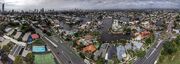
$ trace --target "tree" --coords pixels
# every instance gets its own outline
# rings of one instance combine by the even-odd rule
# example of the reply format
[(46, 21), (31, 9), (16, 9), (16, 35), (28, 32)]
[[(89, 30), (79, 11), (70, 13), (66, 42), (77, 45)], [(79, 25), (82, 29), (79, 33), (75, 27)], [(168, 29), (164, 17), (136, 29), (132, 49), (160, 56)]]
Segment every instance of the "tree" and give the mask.
[(144, 57), (146, 53), (145, 51), (137, 51), (136, 54), (136, 56), (140, 57)]
[(114, 63), (115, 64), (119, 64), (120, 62), (120, 61), (116, 55), (113, 55), (112, 61), (113, 59)]
[(28, 64), (33, 64), (34, 59), (34, 55), (32, 53), (28, 53), (25, 60)]
[(23, 64), (23, 60), (21, 56), (17, 56), (16, 55), (15, 60), (13, 64)]
[(153, 42), (155, 38), (156, 37), (152, 34), (153, 35), (149, 35), (151, 36), (145, 40), (145, 44), (148, 45), (152, 43), (153, 43)]
[(79, 54), (81, 58), (85, 59), (85, 55), (84, 54), (80, 52)]
[(11, 22), (8, 24), (11, 26), (15, 26), (13, 27), (19, 26), (19, 23), (15, 23)]
[(2, 53), (3, 54), (1, 58), (2, 63), (5, 64), (8, 62), (8, 56), (6, 54)]
[(94, 34), (93, 35), (97, 36), (100, 35), (100, 32), (96, 31), (92, 33)]
[(166, 42), (165, 44), (164, 42), (163, 48), (164, 48), (162, 52), (164, 52), (162, 54), (166, 55), (167, 54), (171, 54), (177, 51), (175, 44), (174, 46), (172, 42)]
[(35, 40), (33, 41), (33, 45), (43, 45), (45, 43), (40, 39)]
[(127, 33), (127, 32), (131, 32), (131, 28), (124, 28), (123, 31)]
[(53, 34), (47, 31), (48, 30), (43, 30), (43, 33), (45, 33), (49, 36), (51, 36)]
[(151, 38), (147, 38), (145, 41), (146, 45), (148, 45), (152, 43)]
[(180, 36), (179, 34), (175, 40), (175, 42), (179, 47), (180, 43)]
[(121, 38), (120, 43), (122, 43), (123, 46), (125, 46), (127, 42), (127, 40), (123, 39), (122, 40)]
[(96, 64), (104, 64), (105, 60), (104, 59), (99, 57), (97, 61), (96, 60)]
[(10, 49), (8, 45), (4, 45), (2, 49), (2, 51), (7, 52), (5, 53), (10, 52)]

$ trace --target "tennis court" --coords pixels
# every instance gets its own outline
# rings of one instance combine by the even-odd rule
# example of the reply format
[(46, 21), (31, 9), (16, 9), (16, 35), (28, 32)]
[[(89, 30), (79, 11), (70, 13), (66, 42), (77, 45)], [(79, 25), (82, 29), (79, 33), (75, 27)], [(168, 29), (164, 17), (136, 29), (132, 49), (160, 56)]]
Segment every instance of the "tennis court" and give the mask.
[(51, 53), (47, 53), (49, 54), (35, 54), (35, 61), (34, 59), (35, 64), (56, 64), (53, 56)]

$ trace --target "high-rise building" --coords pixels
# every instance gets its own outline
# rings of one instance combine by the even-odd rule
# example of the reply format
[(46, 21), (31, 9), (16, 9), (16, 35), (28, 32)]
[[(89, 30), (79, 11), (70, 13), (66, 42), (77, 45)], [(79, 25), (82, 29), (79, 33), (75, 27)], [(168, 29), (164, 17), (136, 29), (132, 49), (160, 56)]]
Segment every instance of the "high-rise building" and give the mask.
[(46, 12), (45, 11), (43, 7), (40, 11), (42, 13)]
[(2, 12), (4, 12), (5, 8), (5, 3), (2, 3)]

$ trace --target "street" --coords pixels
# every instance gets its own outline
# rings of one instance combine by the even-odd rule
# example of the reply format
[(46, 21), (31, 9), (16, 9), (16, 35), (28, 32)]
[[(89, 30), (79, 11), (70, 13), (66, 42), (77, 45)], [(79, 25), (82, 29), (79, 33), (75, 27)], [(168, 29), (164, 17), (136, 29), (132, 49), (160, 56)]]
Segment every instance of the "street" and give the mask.
[[(41, 38), (47, 45), (51, 50), (53, 54), (57, 60), (60, 64), (85, 64), (82, 58), (81, 58), (72, 51), (72, 48), (71, 50), (68, 46), (67, 48), (67, 45), (64, 44), (59, 42), (54, 41), (53, 39), (49, 37), (42, 33), (42, 31), (40, 29), (36, 28), (32, 25), (31, 25), (35, 30), (36, 32), (40, 34)], [(57, 47), (52, 44), (51, 42), (52, 42), (57, 45)], [(52, 41), (49, 41), (50, 40)]]
[[(159, 56), (160, 54), (160, 52), (163, 46), (163, 44), (165, 41), (166, 40), (161, 40), (159, 37), (160, 34), (158, 34), (158, 38), (156, 34), (154, 45), (149, 49), (150, 50), (146, 53), (145, 57), (141, 58), (140, 58), (133, 63), (135, 64), (155, 64), (155, 62)], [(168, 40), (171, 40), (172, 34), (171, 30), (172, 30), (173, 21), (169, 22), (169, 23), (167, 27), (167, 31), (166, 32), (168, 33), (168, 37), (166, 38), (171, 38)], [(158, 40), (158, 41), (157, 42), (157, 40)]]

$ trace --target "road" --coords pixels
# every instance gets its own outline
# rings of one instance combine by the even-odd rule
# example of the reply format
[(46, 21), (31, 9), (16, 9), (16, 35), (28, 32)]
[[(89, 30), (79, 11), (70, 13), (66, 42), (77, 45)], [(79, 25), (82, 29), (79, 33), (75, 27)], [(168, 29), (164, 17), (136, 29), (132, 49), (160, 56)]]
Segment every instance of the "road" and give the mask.
[[(54, 41), (51, 37), (49, 37), (44, 34), (43, 33), (40, 29), (37, 28), (32, 25), (32, 26), (35, 30), (38, 34), (39, 33), (42, 39), (51, 50), (53, 54), (57, 60), (60, 64), (85, 64), (82, 58), (81, 58), (73, 52), (73, 50), (68, 47), (66, 46), (68, 45), (58, 42)], [(57, 45), (57, 47), (56, 47), (52, 44), (50, 43), (52, 42)], [(49, 41), (50, 39), (51, 41), (51, 42)]]
[[(159, 34), (155, 36), (155, 41), (153, 46), (151, 46), (151, 47), (146, 54), (145, 57), (137, 59), (134, 63), (135, 64), (155, 64), (156, 61), (159, 56), (161, 50), (163, 46), (163, 43), (166, 41), (159, 38), (159, 36), (160, 34)], [(172, 31), (173, 21), (170, 21), (167, 27), (167, 31), (166, 31), (168, 35), (167, 39), (168, 37), (170, 41), (171, 39), (171, 38), (173, 35), (171, 31)]]

